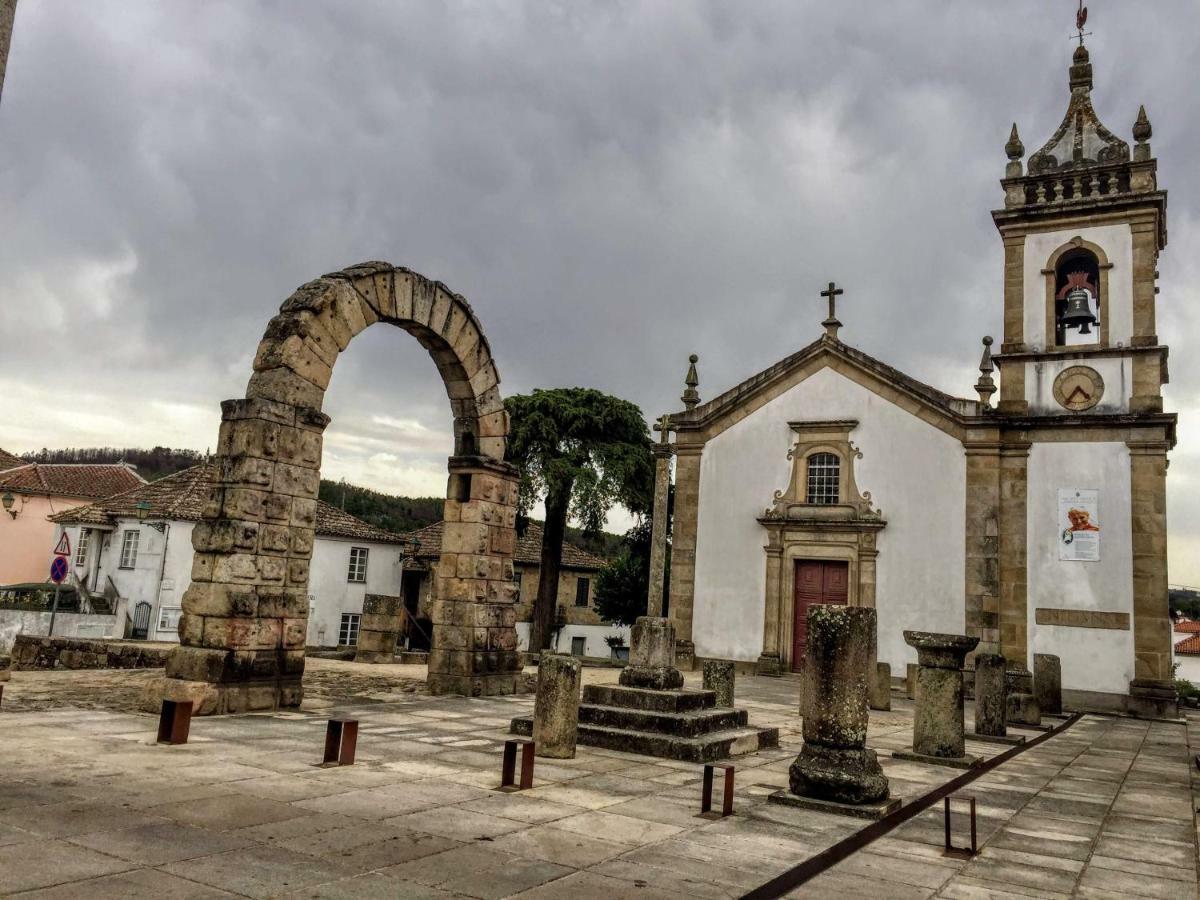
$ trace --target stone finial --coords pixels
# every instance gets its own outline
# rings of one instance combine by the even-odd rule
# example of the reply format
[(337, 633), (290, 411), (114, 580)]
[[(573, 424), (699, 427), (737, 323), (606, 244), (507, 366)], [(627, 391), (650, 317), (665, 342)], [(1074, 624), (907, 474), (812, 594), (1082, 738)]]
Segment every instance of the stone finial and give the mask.
[(1073, 52), (1073, 63), (1069, 71), (1069, 83), (1072, 90), (1080, 88), (1090, 92), (1093, 86), (1093, 78), (1092, 67), (1090, 63), (1090, 55), (1086, 47), (1082, 44)]
[(990, 408), (990, 399), (997, 389), (992, 374), (994, 370), (994, 365), (991, 355), (992, 336), (986, 336), (982, 339), (983, 351), (980, 366), (980, 378), (975, 387), (980, 398), (980, 402), (985, 408)]
[(1144, 161), (1150, 159), (1151, 151), (1149, 142), (1152, 136), (1152, 127), (1145, 110), (1145, 105), (1141, 105), (1133, 129), (1133, 136), (1136, 142), (1134, 153), (1134, 161)]
[(680, 398), (687, 409), (691, 411), (700, 401), (700, 397), (697, 389), (699, 381), (696, 364), (699, 360), (698, 355), (693, 353), (689, 357), (689, 367), (685, 379), (685, 390)]
[(1009, 161), (1006, 167), (1006, 178), (1019, 177), (1023, 174), (1021, 160), (1025, 152), (1024, 145), (1019, 136), (1017, 126), (1014, 121), (1008, 141), (1003, 145)]

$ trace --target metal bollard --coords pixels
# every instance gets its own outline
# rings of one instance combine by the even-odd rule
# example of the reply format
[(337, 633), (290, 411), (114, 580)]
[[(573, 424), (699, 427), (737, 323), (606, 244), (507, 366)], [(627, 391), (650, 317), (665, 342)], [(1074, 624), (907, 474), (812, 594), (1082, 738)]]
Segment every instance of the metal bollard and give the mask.
[(335, 718), (328, 721), (323, 761), (322, 765), (336, 765), (340, 766), (351, 765), (355, 762), (356, 745), (358, 730), (358, 720), (346, 718)]
[(951, 800), (955, 798), (951, 795), (944, 798), (944, 814), (945, 826), (944, 855), (965, 859), (974, 856), (977, 852), (976, 798), (972, 796), (958, 797), (957, 799), (966, 800), (969, 804), (971, 847), (954, 847), (951, 838)]
[(186, 744), (188, 739), (193, 708), (193, 701), (183, 701), (163, 700), (160, 715), (157, 737), (157, 743), (166, 743), (175, 745)]
[[(502, 780), (498, 790), (508, 792), (513, 792), (531, 788), (533, 783), (533, 776), (535, 752), (535, 742), (518, 739), (512, 739), (505, 742), (502, 763)], [(518, 745), (522, 748), (520, 783), (516, 784), (516, 755)]]
[[(712, 818), (722, 818), (733, 814), (733, 801), (735, 769), (735, 765), (711, 764), (704, 764), (701, 816)], [(724, 770), (724, 778), (722, 806), (722, 811), (718, 814), (712, 812), (712, 801), (714, 774), (714, 770), (718, 768)]]

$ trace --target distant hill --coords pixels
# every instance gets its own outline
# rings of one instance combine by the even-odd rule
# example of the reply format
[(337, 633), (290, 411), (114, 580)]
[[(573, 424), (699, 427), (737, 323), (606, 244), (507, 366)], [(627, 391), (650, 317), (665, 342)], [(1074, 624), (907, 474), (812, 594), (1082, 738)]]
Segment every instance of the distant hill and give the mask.
[[(413, 531), (442, 520), (444, 498), (436, 497), (411, 498), (387, 494), (341, 481), (321, 479), (318, 498), (377, 527), (396, 533)], [(151, 449), (135, 448), (93, 447), (87, 448), (43, 449), (35, 453), (21, 454), (22, 458), (32, 462), (57, 463), (108, 463), (125, 462), (135, 466), (139, 474), (148, 481), (154, 481), (204, 462), (206, 454), (194, 450), (157, 447)], [(567, 540), (578, 547), (610, 559), (619, 547), (621, 537), (604, 532), (596, 535), (588, 535), (578, 528), (567, 528)]]

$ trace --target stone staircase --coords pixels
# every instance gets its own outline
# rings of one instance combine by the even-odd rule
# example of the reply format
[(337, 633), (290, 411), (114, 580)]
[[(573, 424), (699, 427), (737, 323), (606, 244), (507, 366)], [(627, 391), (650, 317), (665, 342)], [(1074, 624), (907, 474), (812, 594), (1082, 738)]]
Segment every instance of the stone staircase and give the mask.
[[(778, 745), (778, 729), (749, 727), (747, 710), (715, 707), (715, 692), (699, 690), (660, 690), (612, 685), (587, 685), (579, 711), (578, 744), (699, 763), (755, 752), (760, 749)], [(532, 735), (532, 716), (525, 716), (512, 719), (511, 730), (515, 735)]]

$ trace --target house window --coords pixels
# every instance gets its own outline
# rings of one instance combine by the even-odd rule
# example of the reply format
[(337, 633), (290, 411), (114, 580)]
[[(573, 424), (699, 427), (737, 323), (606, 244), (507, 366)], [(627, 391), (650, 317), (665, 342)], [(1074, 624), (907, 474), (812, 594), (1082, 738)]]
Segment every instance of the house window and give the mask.
[(338, 645), (348, 647), (357, 646), (359, 635), (361, 614), (342, 614), (340, 623)]
[(829, 505), (838, 503), (840, 496), (840, 461), (837, 455), (830, 453), (814, 453), (808, 458), (806, 502), (810, 504)]
[(348, 572), (348, 581), (355, 583), (366, 583), (368, 555), (368, 548), (356, 547), (352, 547), (350, 551), (349, 567)]
[(75, 567), (83, 567), (86, 565), (91, 535), (91, 529), (81, 528), (76, 549), (75, 562)]
[(122, 546), (119, 563), (119, 568), (124, 569), (133, 569), (136, 564), (140, 535), (140, 531), (136, 530), (128, 530), (124, 532)]
[(588, 606), (590, 587), (590, 579), (586, 578), (578, 578), (576, 584), (576, 588), (575, 607), (584, 607)]

